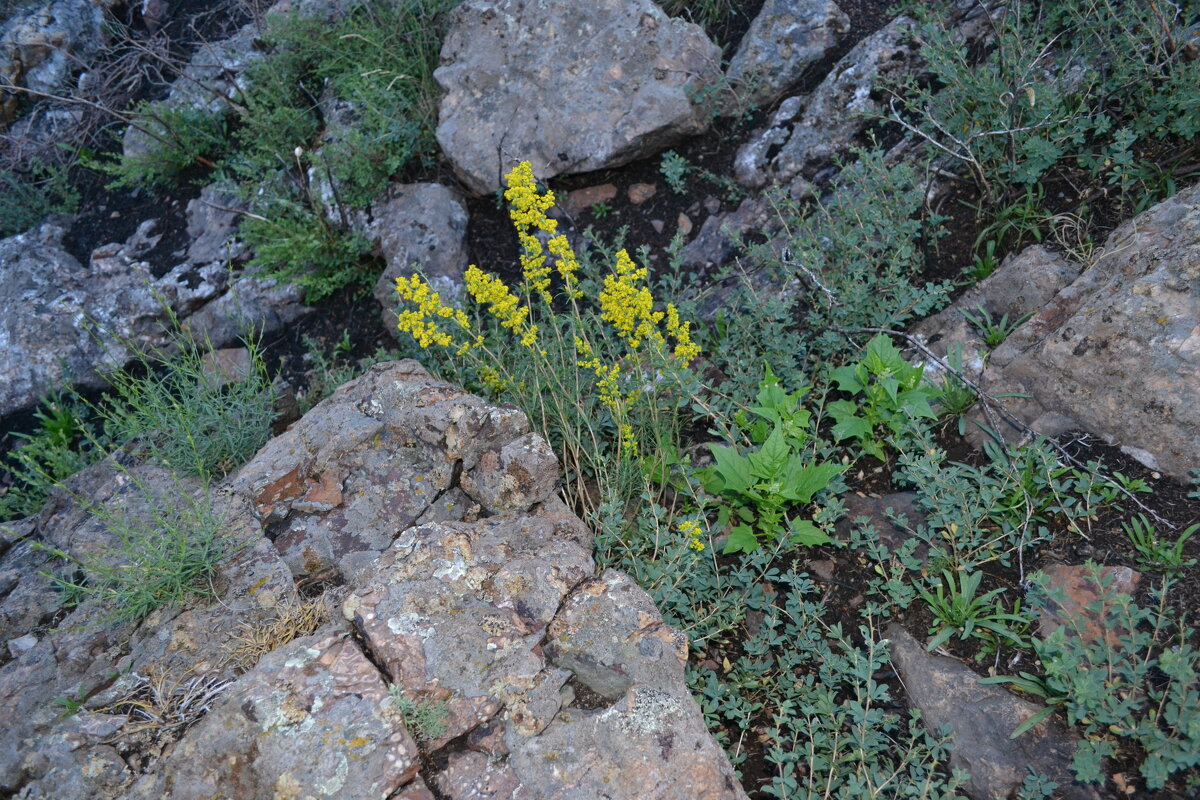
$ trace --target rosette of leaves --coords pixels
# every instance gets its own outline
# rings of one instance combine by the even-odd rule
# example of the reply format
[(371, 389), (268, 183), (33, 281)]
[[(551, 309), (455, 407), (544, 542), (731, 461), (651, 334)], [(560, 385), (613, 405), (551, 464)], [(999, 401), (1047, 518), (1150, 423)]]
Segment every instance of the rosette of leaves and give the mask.
[(796, 509), (811, 502), (817, 493), (828, 488), (835, 477), (847, 468), (839, 464), (820, 462), (808, 444), (811, 440), (811, 414), (800, 406), (800, 401), (811, 387), (803, 387), (792, 393), (786, 392), (769, 368), (757, 394), (758, 405), (750, 410), (760, 419), (750, 421), (742, 414), (739, 422), (756, 446), (744, 454), (734, 447), (710, 444), (715, 465), (701, 473), (704, 489), (724, 500), (718, 511), (717, 526), (730, 530), (723, 552), (753, 552), (765, 542), (772, 543), (785, 536), (791, 544), (813, 546), (830, 542), (829, 536), (811, 520), (792, 516)]
[(831, 370), (830, 376), (840, 390), (851, 395), (852, 399), (837, 400), (828, 404), (827, 409), (836, 422), (832, 430), (835, 441), (853, 439), (863, 452), (880, 460), (885, 460), (884, 444), (889, 436), (901, 436), (912, 420), (919, 418), (937, 419), (929, 401), (940, 393), (937, 388), (922, 382), (923, 366), (909, 364), (887, 336), (879, 333), (867, 346), (863, 356), (858, 362)]

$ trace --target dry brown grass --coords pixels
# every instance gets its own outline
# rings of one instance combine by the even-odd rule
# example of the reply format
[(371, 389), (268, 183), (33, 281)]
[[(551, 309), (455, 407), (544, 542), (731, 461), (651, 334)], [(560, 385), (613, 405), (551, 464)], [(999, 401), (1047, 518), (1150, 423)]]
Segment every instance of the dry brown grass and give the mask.
[(240, 672), (245, 672), (254, 667), (262, 657), (294, 639), (311, 634), (329, 618), (329, 604), (325, 593), (303, 604), (285, 606), (278, 609), (276, 616), (262, 622), (243, 625), (228, 648), (227, 662)]

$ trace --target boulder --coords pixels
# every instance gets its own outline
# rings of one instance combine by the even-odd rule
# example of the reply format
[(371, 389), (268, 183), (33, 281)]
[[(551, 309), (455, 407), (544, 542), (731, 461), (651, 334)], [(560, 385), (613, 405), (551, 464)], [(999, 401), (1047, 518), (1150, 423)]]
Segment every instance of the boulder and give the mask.
[(1036, 314), (991, 353), (981, 382), (991, 395), (1014, 393), (1025, 397), (1007, 397), (1002, 403), (1019, 421), (1048, 436), (1080, 428), (1117, 443), (1148, 466), (1184, 479), (1200, 458), (1200, 240), (1200, 185), (1187, 189), (1117, 228), (1081, 275), (1038, 309)]
[(1059, 796), (1073, 800), (1099, 800), (1095, 789), (1074, 782), (1070, 768), (1078, 739), (1053, 718), (1043, 721), (1015, 740), (1009, 737), (1016, 727), (1042, 709), (994, 685), (979, 685), (977, 675), (965, 665), (949, 657), (929, 653), (899, 625), (894, 623), (887, 630), (892, 657), (912, 707), (920, 710), (922, 721), (934, 735), (949, 730), (954, 734), (949, 743), (951, 767), (969, 773), (965, 791), (973, 800), (990, 800), (1011, 795), (1022, 783), (1030, 769), (1059, 783)]
[[(547, 797), (628, 800), (650, 797), (744, 800), (733, 771), (686, 688), (686, 637), (664, 624), (649, 596), (618, 571), (595, 577), (590, 532), (555, 494), (557, 462), (520, 411), (488, 404), (406, 362), (382, 364), (334, 393), (262, 450), (218, 491), (207, 493), (153, 465), (120, 466), (110, 458), (82, 471), (32, 520), (0, 526), (0, 617), (13, 659), (0, 666), (0, 703), (14, 715), (0, 730), (0, 792), (24, 797), (165, 798), (409, 798)], [(155, 610), (141, 623), (109, 621), (112, 611), (87, 598), (70, 612), (29, 596), (46, 584), (16, 571), (43, 565), (31, 537), (75, 555), (105, 555), (112, 534), (101, 510), (146, 516), (157, 500), (187, 496), (209, 504), (236, 546), (211, 579), (213, 596)], [(275, 626), (321, 585), (343, 610), (302, 630)], [(148, 724), (144, 709), (164, 709), (161, 723)], [(66, 718), (57, 697), (83, 708)]]
[(463, 297), (463, 277), (467, 264), (466, 239), (468, 216), (465, 203), (453, 190), (438, 184), (393, 185), (386, 194), (371, 206), (371, 222), (366, 233), (376, 244), (387, 265), (374, 288), (374, 296), (380, 304), (385, 327), (399, 337), (400, 333), (396, 327), (398, 302), (395, 282), (398, 277), (407, 277), (416, 272), (421, 272), (446, 303), (459, 306)]
[(798, 83), (808, 67), (826, 57), (850, 29), (850, 19), (833, 0), (766, 0), (741, 41), (725, 73), (741, 104), (766, 104), (778, 98)]
[(95, 259), (89, 270), (62, 248), (63, 229), (51, 221), (34, 230), (0, 241), (0, 308), (6, 309), (0, 321), (0, 416), (33, 404), (40, 396), (56, 390), (69, 381), (88, 388), (105, 387), (104, 374), (124, 364), (132, 356), (128, 344), (161, 344), (165, 311), (153, 292), (152, 277), (146, 264), (117, 257)]
[[(88, 0), (47, 0), (47, 2), (30, 4), (5, 20), (0, 20), (0, 85), (19, 87), (42, 93), (62, 93), (68, 79), (74, 71), (83, 69), (104, 44), (102, 8)], [(19, 94), (0, 91), (0, 131), (13, 119)]]
[(442, 66), (433, 73), (444, 93), (439, 109), (438, 144), (469, 191), (482, 195), (500, 189), (505, 172), (526, 159), (540, 179), (618, 166), (656, 152), (707, 127), (709, 114), (696, 103), (696, 95), (719, 80), (720, 51), (697, 26), (668, 16), (650, 0), (599, 0), (583, 4), (566, 0), (467, 0), (455, 10), (441, 53)]
[(920, 65), (919, 46), (908, 34), (913, 19), (902, 15), (860, 42), (836, 64), (818, 87), (810, 94), (784, 102), (767, 128), (756, 133), (739, 151), (735, 159), (735, 177), (746, 188), (759, 188), (771, 182), (786, 185), (797, 178), (811, 177), (810, 173), (844, 151), (871, 122), (869, 114), (880, 114), (883, 108), (873, 89), (881, 80), (911, 74)]

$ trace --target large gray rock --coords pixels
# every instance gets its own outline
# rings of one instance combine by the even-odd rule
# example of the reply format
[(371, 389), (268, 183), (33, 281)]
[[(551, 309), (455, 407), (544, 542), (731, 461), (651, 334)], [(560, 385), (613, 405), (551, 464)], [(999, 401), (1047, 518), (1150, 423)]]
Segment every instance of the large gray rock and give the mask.
[(744, 36), (727, 69), (726, 76), (742, 103), (764, 104), (778, 98), (799, 81), (808, 67), (823, 58), (838, 45), (840, 38), (850, 30), (850, 19), (833, 0), (767, 0)]
[(0, 416), (32, 404), (38, 397), (71, 382), (91, 389), (105, 386), (104, 373), (124, 364), (131, 354), (125, 343), (160, 344), (165, 312), (152, 290), (152, 276), (144, 263), (105, 258), (87, 269), (62, 248), (63, 229), (49, 222), (38, 229), (0, 241), (0, 308), (5, 309), (0, 322)]
[(458, 306), (463, 296), (463, 275), (467, 266), (466, 239), (468, 216), (465, 204), (453, 190), (439, 184), (394, 185), (371, 209), (372, 222), (367, 232), (388, 264), (374, 288), (374, 295), (381, 306), (385, 326), (399, 336), (396, 326), (398, 301), (395, 284), (397, 277), (407, 277), (416, 272), (422, 273), (445, 302)]
[[(171, 477), (163, 468), (147, 465), (119, 469), (110, 458), (92, 466), (67, 481), (68, 490), (54, 495), (26, 535), (32, 540), (67, 552), (77, 559), (96, 554), (110, 560), (114, 520), (150, 520), (168, 498), (193, 497), (198, 504), (211, 502), (231, 543), (231, 555), (220, 564), (209, 585), (221, 602), (200, 602), (189, 608), (162, 607), (139, 624), (113, 619), (112, 601), (86, 597), (72, 610), (59, 610), (62, 598), (37, 575), (23, 575), (1, 603), (8, 635), (23, 630), (35, 641), (0, 669), (0, 703), (14, 714), (0, 729), (0, 792), (26, 787), (30, 797), (51, 796), (56, 786), (91, 785), (97, 794), (82, 792), (72, 796), (112, 797), (105, 780), (131, 780), (135, 775), (96, 767), (108, 763), (108, 746), (129, 718), (119, 714), (120, 726), (102, 725), (106, 733), (92, 737), (65, 719), (60, 701), (71, 697), (97, 713), (147, 689), (146, 677), (165, 676), (174, 681), (203, 680), (218, 685), (237, 675), (229, 654), (247, 628), (275, 617), (281, 608), (300, 603), (292, 577), (262, 533), (246, 504), (237, 497), (207, 497), (195, 483)], [(42, 570), (72, 574), (63, 562), (48, 558), (29, 564), (36, 553), (18, 543), (0, 559), (0, 577), (11, 569), (34, 564)], [(76, 755), (68, 760), (54, 759), (40, 745), (58, 742)], [(27, 589), (44, 588), (44, 606), (29, 602)], [(126, 736), (126, 750), (145, 743), (143, 736)]]
[(1003, 401), (1008, 410), (1038, 431), (1051, 435), (1073, 428), (1087, 430), (1122, 445), (1148, 465), (1182, 478), (1200, 462), (1200, 221), (1200, 186), (1191, 187), (1116, 229), (1082, 275), (1059, 292), (991, 354), (983, 378), (984, 388), (992, 394), (1020, 393), (1026, 398), (1010, 397)]
[(6, 127), (17, 104), (18, 92), (6, 93), (2, 86), (21, 87), (43, 93), (61, 93), (67, 80), (73, 71), (82, 70), (104, 44), (102, 8), (88, 0), (50, 0), (46, 2), (29, 4), (6, 20), (0, 20), (0, 129)]
[(787, 101), (772, 120), (771, 125), (751, 138), (739, 151), (735, 161), (735, 177), (747, 188), (759, 188), (770, 182), (785, 184), (826, 163), (845, 150), (870, 123), (869, 114), (879, 114), (884, 108), (873, 92), (879, 81), (912, 73), (920, 63), (919, 46), (906, 34), (914, 21), (903, 15), (860, 42), (836, 64), (824, 80), (811, 94)]
[(570, 0), (468, 0), (457, 8), (441, 52), (443, 65), (433, 74), (444, 92), (439, 111), (437, 142), (468, 189), (481, 195), (499, 189), (504, 175), (518, 162), (527, 159), (540, 179), (618, 166), (656, 151), (707, 128), (707, 113), (694, 102), (694, 95), (719, 79), (720, 52), (698, 26), (667, 16), (651, 0), (599, 0), (582, 4)]
[(923, 723), (935, 735), (948, 728), (954, 734), (950, 744), (950, 767), (967, 771), (969, 778), (964, 790), (975, 800), (991, 800), (1008, 796), (1023, 782), (1030, 769), (1057, 782), (1061, 796), (1073, 800), (1097, 800), (1096, 790), (1074, 783), (1070, 768), (1078, 739), (1054, 719), (1042, 722), (1015, 740), (1009, 737), (1015, 728), (1042, 708), (1019, 698), (997, 686), (979, 684), (977, 674), (955, 659), (929, 653), (900, 626), (892, 623), (887, 630), (892, 660), (900, 675), (911, 706), (920, 709)]
[(158, 241), (153, 220), (147, 220), (126, 243), (107, 244), (93, 250), (86, 267), (65, 251), (62, 242), (65, 231), (54, 221), (0, 242), (0, 363), (0, 416), (32, 405), (43, 395), (69, 385), (92, 389), (107, 387), (106, 375), (132, 361), (136, 351), (170, 346), (169, 324), (172, 313), (183, 319), (199, 341), (223, 348), (246, 334), (268, 336), (307, 313), (297, 285), (248, 277), (235, 278), (229, 263), (219, 260), (204, 264), (185, 262), (156, 279), (149, 263), (139, 259)]

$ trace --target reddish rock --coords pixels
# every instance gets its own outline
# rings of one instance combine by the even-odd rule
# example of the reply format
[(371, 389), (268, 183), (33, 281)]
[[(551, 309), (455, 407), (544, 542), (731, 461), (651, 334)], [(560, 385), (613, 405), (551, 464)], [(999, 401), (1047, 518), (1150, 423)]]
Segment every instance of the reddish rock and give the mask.
[(1114, 594), (1133, 595), (1142, 576), (1132, 568), (1118, 566), (1056, 565), (1045, 567), (1047, 604), (1039, 613), (1039, 629), (1044, 637), (1066, 624), (1069, 634), (1079, 635), (1083, 641), (1090, 643), (1101, 637), (1112, 647), (1117, 648), (1122, 631), (1106, 627), (1104, 617)]

